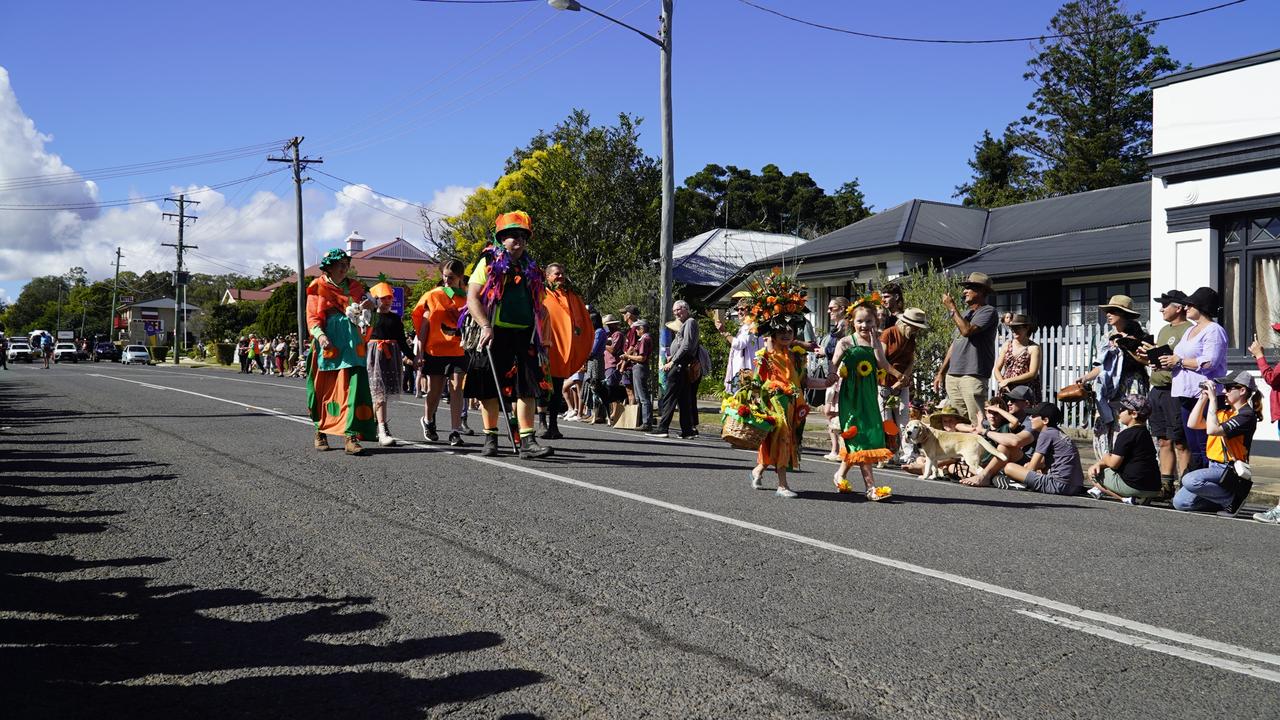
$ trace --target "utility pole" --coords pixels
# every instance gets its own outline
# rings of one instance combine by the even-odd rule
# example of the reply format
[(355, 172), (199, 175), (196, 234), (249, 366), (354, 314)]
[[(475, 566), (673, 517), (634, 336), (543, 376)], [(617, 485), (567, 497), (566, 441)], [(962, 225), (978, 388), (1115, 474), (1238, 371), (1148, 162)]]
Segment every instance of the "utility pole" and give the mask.
[(114, 342), (116, 307), (118, 282), (118, 278), (120, 267), (120, 262), (122, 257), (121, 248), (117, 247), (116, 253), (115, 272), (113, 279), (113, 285), (111, 305), (109, 325), (107, 333), (107, 340)]
[(187, 281), (183, 268), (183, 253), (185, 249), (194, 249), (198, 246), (184, 244), (184, 229), (188, 220), (194, 222), (197, 218), (186, 213), (186, 204), (198, 205), (199, 201), (185, 201), (185, 194), (181, 194), (176, 198), (168, 198), (164, 200), (176, 203), (178, 208), (178, 213), (164, 212), (163, 217), (177, 219), (177, 244), (162, 243), (162, 246), (176, 247), (177, 267), (174, 277), (175, 301), (174, 344), (173, 349), (175, 365), (180, 363), (180, 355), (183, 306), (181, 298)]
[(660, 258), (659, 356), (664, 362), (668, 357), (669, 343), (661, 340), (669, 335), (663, 332), (672, 312), (672, 287), (675, 201), (671, 71), (672, 53), (672, 26), (673, 0), (662, 0), (662, 13), (660, 17), (660, 102), (662, 126), (661, 131), (662, 154), (661, 167), (662, 186), (660, 220)]
[(292, 157), (267, 157), (268, 162), (291, 162), (295, 186), (296, 222), (297, 229), (296, 250), (297, 254), (296, 265), (297, 282), (296, 287), (296, 321), (299, 349), (308, 340), (305, 315), (305, 275), (304, 236), (302, 196), (302, 171), (311, 163), (323, 163), (322, 159), (304, 158), (300, 156), (300, 145), (304, 137), (296, 136), (285, 146), (284, 150), (292, 150)]

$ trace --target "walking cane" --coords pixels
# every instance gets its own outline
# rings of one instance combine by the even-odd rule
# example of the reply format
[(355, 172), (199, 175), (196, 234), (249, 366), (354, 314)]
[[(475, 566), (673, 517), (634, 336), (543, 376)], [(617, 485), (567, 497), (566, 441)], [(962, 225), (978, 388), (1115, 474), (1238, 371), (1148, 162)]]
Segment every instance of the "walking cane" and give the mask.
[(507, 426), (514, 450), (518, 453), (521, 447), (521, 440), (518, 428), (505, 401), (503, 394), (502, 386), (496, 366), (494, 363), (491, 351), (491, 344), (485, 346), (485, 350), (492, 372), (498, 397), (500, 408), (505, 418)]

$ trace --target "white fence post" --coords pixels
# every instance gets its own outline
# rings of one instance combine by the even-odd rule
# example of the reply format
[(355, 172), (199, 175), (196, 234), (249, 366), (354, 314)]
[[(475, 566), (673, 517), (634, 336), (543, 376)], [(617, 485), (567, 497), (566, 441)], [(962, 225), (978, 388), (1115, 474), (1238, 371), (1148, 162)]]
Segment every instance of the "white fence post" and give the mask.
[[(1041, 348), (1041, 362), (1039, 382), (1040, 397), (1044, 400), (1053, 401), (1057, 391), (1090, 370), (1104, 338), (1101, 328), (1094, 326), (1050, 326), (1037, 329), (1032, 338)], [(1062, 426), (1074, 428), (1090, 428), (1095, 417), (1089, 402), (1059, 404), (1063, 414)], [(997, 351), (1013, 335), (1002, 325), (997, 336)], [(993, 379), (991, 387), (992, 394), (997, 390)]]

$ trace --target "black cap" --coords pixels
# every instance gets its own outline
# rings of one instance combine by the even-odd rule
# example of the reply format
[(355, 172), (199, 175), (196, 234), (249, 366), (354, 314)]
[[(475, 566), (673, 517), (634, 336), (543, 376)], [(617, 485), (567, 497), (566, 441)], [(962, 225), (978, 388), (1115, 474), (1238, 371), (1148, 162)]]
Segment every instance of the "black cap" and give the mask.
[(1042, 402), (1030, 410), (1028, 414), (1029, 417), (1039, 417), (1044, 419), (1052, 426), (1056, 426), (1060, 421), (1061, 414), (1059, 409), (1054, 403), (1046, 402)]
[(1174, 289), (1168, 291), (1155, 299), (1155, 301), (1163, 305), (1175, 303), (1184, 305), (1188, 304), (1188, 296), (1180, 290)]
[(1218, 317), (1220, 306), (1220, 298), (1218, 292), (1209, 287), (1200, 287), (1187, 297), (1186, 304), (1194, 307), (1206, 315), (1214, 317)]

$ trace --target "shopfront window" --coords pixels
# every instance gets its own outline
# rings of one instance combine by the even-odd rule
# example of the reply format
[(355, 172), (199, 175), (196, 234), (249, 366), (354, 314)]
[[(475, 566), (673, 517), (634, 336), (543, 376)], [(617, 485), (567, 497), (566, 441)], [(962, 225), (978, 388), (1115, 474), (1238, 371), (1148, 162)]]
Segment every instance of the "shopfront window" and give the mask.
[(1098, 305), (1104, 305), (1115, 295), (1128, 295), (1133, 301), (1133, 307), (1139, 314), (1138, 320), (1145, 326), (1149, 322), (1151, 298), (1149, 281), (1144, 280), (1135, 280), (1066, 287), (1064, 291), (1064, 324), (1071, 325), (1106, 324), (1105, 312), (1098, 310)]
[(1222, 287), (1223, 310), (1222, 323), (1227, 330), (1230, 348), (1241, 355), (1256, 336), (1267, 347), (1280, 347), (1280, 335), (1271, 330), (1271, 325), (1280, 321), (1280, 210), (1266, 213), (1229, 219), (1218, 226), (1222, 243)]

